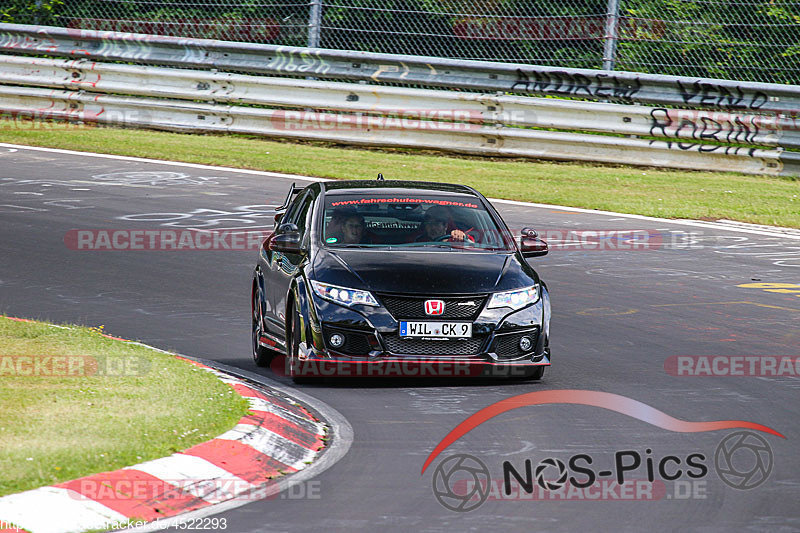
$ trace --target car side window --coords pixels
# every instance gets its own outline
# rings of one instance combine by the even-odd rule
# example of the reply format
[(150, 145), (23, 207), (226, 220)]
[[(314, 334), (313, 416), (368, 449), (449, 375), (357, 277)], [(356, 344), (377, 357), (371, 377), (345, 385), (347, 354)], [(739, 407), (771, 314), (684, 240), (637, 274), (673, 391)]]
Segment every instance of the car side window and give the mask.
[(293, 200), (288, 207), (280, 220), (280, 224), (287, 223), (293, 223), (293, 220), (296, 216), (297, 211), (300, 205), (302, 194)]
[(292, 223), (296, 224), (297, 216), (298, 212), (302, 206), (303, 201), (307, 194), (306, 193), (298, 194), (290, 204), (281, 220), (281, 223)]
[(310, 192), (306, 192), (301, 198), (298, 198), (298, 204), (297, 208), (293, 214), (291, 222), (297, 226), (301, 236), (304, 236), (306, 232), (309, 209), (315, 196)]

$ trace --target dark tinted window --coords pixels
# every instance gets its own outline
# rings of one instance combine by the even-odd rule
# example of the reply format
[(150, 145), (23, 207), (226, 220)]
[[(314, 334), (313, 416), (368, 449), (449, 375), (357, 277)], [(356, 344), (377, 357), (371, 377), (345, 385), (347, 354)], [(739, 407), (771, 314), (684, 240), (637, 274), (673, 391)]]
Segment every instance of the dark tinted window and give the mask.
[(311, 192), (307, 192), (300, 200), (300, 204), (292, 221), (298, 228), (301, 234), (305, 234), (308, 217), (309, 208), (315, 196)]
[(296, 223), (297, 215), (298, 211), (300, 208), (307, 193), (301, 192), (293, 199), (280, 221), (281, 224), (286, 223)]
[(513, 250), (513, 240), (504, 228), (499, 227), (477, 198), (465, 195), (438, 195), (422, 192), (398, 196), (379, 195), (333, 194), (326, 197), (321, 232), (323, 242), (328, 246), (397, 247), (463, 248), (493, 250)]

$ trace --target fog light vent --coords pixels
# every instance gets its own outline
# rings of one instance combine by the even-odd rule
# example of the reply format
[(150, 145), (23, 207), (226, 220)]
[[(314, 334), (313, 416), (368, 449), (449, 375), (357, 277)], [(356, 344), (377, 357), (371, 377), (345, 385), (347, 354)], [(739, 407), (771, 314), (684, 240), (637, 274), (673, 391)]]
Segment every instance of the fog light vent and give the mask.
[(519, 349), (523, 352), (527, 352), (531, 350), (533, 345), (532, 339), (528, 336), (524, 336), (520, 338), (519, 343)]
[(335, 334), (330, 335), (329, 340), (330, 345), (334, 348), (340, 348), (344, 345), (345, 341), (344, 335), (337, 333), (333, 333)]

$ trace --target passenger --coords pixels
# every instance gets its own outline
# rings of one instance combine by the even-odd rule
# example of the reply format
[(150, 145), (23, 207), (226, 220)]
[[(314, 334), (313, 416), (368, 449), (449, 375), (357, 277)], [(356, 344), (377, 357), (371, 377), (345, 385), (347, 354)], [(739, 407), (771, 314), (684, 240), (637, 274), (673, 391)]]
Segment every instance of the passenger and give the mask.
[(347, 217), (356, 214), (355, 209), (334, 209), (333, 213), (330, 220), (325, 228), (325, 238), (329, 238), (332, 237), (339, 241), (342, 237), (342, 225)]

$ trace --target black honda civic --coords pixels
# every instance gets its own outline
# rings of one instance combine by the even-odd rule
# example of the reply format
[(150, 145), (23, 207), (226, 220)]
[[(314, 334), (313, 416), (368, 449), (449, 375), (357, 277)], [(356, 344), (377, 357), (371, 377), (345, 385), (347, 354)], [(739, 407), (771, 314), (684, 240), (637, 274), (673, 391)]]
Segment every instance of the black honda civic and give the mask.
[(423, 377), (516, 376), (539, 380), (550, 363), (549, 333), (550, 305), (547, 287), (525, 258), (546, 255), (547, 246), (532, 229), (524, 228), (518, 241), (486, 198), (470, 187), (448, 184), (383, 180), (381, 175), (378, 180), (320, 182), (301, 188), (294, 186), (276, 215), (276, 229), (263, 241), (251, 283), (252, 349), (256, 365), (267, 366), (276, 355), (285, 355), (285, 370), (296, 381), (319, 376), (406, 376)]

